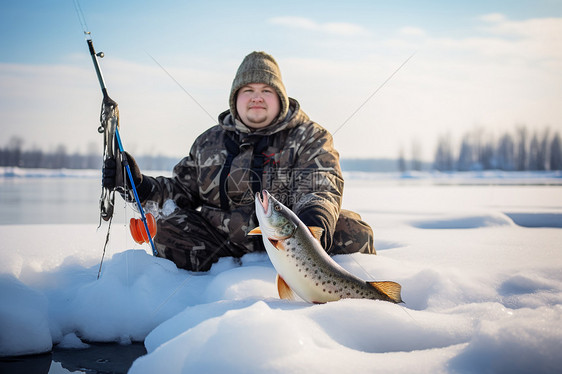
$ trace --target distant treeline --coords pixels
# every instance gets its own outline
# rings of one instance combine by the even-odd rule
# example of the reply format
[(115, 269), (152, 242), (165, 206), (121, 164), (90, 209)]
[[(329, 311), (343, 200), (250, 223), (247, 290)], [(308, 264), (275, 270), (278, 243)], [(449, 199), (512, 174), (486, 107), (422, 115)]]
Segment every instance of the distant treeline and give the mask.
[[(457, 147), (449, 134), (442, 136), (438, 140), (433, 163), (423, 162), (421, 158), (421, 145), (417, 142), (412, 143), (412, 155), (408, 163), (405, 159), (402, 149), (397, 160), (387, 159), (342, 159), (341, 163), (343, 171), (372, 171), (379, 172), (417, 170), (460, 171), (489, 170), (522, 171), (562, 170), (562, 147), (560, 135), (547, 129), (531, 132), (524, 126), (520, 126), (512, 133), (505, 133), (496, 140), (482, 129), (476, 129), (464, 135)], [(101, 150), (93, 144), (85, 153), (68, 153), (65, 146), (60, 145), (50, 152), (36, 148), (24, 150), (22, 138), (12, 137), (5, 147), (0, 147), (0, 166), (28, 168), (67, 169), (100, 169), (102, 165)], [(157, 155), (135, 155), (135, 158), (142, 170), (170, 170), (179, 162), (179, 158)]]
[(92, 153), (86, 154), (69, 154), (64, 146), (60, 145), (51, 151), (46, 151), (36, 148), (27, 150), (23, 148), (23, 139), (13, 136), (5, 147), (0, 148), (0, 166), (30, 168), (63, 169), (61, 168), (72, 169), (89, 169), (100, 168), (102, 156)]
[[(35, 168), (56, 169), (101, 169), (102, 165), (102, 150), (95, 146), (90, 146), (85, 154), (76, 152), (72, 153), (67, 152), (66, 147), (62, 145), (57, 146), (54, 150), (48, 151), (42, 150), (35, 147), (31, 149), (24, 149), (23, 144), (23, 139), (13, 136), (5, 147), (0, 147), (0, 166), (7, 167)], [(171, 170), (180, 159), (160, 155), (154, 156), (140, 155), (135, 158), (141, 168), (145, 170)]]
[(459, 146), (455, 147), (449, 135), (440, 136), (436, 149), (433, 168), (439, 171), (503, 170), (508, 171), (529, 171), (562, 170), (562, 147), (560, 134), (551, 132), (548, 128), (541, 131), (530, 132), (526, 126), (520, 126), (512, 133), (505, 133), (495, 140), (481, 128), (476, 129), (464, 135)]

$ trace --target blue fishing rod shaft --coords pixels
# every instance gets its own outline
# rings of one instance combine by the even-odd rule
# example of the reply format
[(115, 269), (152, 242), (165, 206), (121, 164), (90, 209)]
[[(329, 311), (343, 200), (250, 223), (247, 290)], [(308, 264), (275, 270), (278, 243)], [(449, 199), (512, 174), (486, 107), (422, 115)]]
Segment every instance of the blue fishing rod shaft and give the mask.
[(157, 256), (158, 253), (155, 247), (148, 225), (144, 210), (141, 204), (134, 181), (128, 162), (127, 157), (124, 151), (118, 129), (116, 127), (115, 134), (118, 144), (119, 149), (123, 157), (122, 164), (125, 166), (129, 180), (131, 184), (135, 200), (139, 209), (141, 215), (141, 219), (144, 225), (154, 256)]

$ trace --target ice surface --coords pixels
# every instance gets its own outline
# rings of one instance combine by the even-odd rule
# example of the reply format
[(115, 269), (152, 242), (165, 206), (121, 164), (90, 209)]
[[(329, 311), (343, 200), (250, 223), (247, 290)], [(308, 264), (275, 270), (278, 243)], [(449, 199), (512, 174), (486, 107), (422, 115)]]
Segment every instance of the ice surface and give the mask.
[(100, 279), (96, 279), (106, 230), (96, 230), (96, 225), (39, 225), (1, 226), (0, 301), (0, 356), (49, 351), (54, 343), (77, 349), (90, 342), (119, 342), (144, 341), (148, 354), (136, 360), (130, 373), (180, 372), (281, 373), (391, 372), (396, 373), (511, 372), (555, 372), (562, 364), (562, 232), (557, 223), (562, 214), (562, 187), (555, 185), (465, 185), (352, 179), (347, 184), (343, 207), (357, 211), (375, 228), (377, 257), (358, 254), (334, 257), (343, 267), (365, 279), (397, 281), (402, 284), (404, 304), (396, 305), (380, 301), (348, 300), (319, 305), (277, 299), (274, 270), (265, 254), (245, 255), (240, 263), (224, 258), (207, 273), (197, 274), (177, 269), (171, 262), (149, 255), (150, 249), (135, 245), (124, 226), (113, 226), (112, 237)]

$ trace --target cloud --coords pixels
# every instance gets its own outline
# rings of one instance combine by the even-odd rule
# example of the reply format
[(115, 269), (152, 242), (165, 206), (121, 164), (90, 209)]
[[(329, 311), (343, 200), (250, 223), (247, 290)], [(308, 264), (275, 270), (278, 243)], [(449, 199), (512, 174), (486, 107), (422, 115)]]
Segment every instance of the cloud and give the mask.
[(277, 17), (269, 19), (269, 22), (273, 24), (295, 29), (314, 31), (332, 35), (343, 36), (353, 36), (368, 35), (369, 33), (367, 29), (355, 24), (342, 22), (332, 22), (320, 23), (305, 17), (299, 17), (287, 16), (285, 17)]
[[(276, 26), (272, 32), (279, 33), (278, 27), (297, 31), (282, 38), (267, 38), (269, 47), (280, 64), (289, 95), (296, 98), (310, 117), (332, 131), (338, 128), (413, 51), (417, 51), (416, 56), (335, 135), (338, 151), (345, 157), (367, 156), (394, 157), (400, 145), (409, 144), (414, 137), (423, 145), (426, 159), (432, 157), (433, 143), (439, 134), (450, 132), (454, 138), (477, 125), (486, 125), (490, 129), (509, 129), (519, 123), (538, 126), (551, 125), (555, 131), (562, 131), (560, 100), (562, 81), (562, 47), (560, 43), (562, 18), (514, 20), (500, 14), (487, 14), (478, 18), (476, 25), (465, 37), (439, 33), (430, 28), (420, 28), (405, 24), (380, 34), (356, 24), (342, 23), (322, 23), (306, 17), (280, 17), (267, 20)], [(1, 130), (7, 135), (22, 135), (26, 144), (56, 144), (70, 139), (69, 150), (86, 147), (89, 142), (100, 143), (101, 139), (96, 131), (101, 93), (90, 61), (84, 55), (80, 61), (69, 61), (63, 66), (0, 64), (0, 111), (4, 119)], [(183, 156), (197, 135), (214, 123), (161, 69), (146, 57), (141, 61), (105, 60), (103, 67), (112, 98), (120, 103), (124, 146), (134, 154), (151, 153)], [(240, 59), (224, 58), (224, 51), (176, 55), (173, 62), (162, 60), (167, 71), (185, 87), (208, 112), (214, 115), (227, 108), (228, 91)]]
[(409, 26), (407, 26), (400, 29), (399, 32), (402, 35), (407, 36), (422, 37), (426, 36), (426, 32), (422, 29), (415, 27)]
[(491, 14), (487, 14), (479, 16), (478, 19), (482, 20), (483, 21), (492, 23), (501, 22), (505, 21), (507, 18), (506, 16), (500, 13), (489, 13)]
[(495, 35), (510, 36), (533, 38), (543, 38), (546, 40), (562, 40), (562, 18), (534, 18), (523, 20), (511, 20), (502, 14), (494, 13), (481, 16), (477, 18), (486, 24), (483, 29)]
[(467, 62), (478, 68), (492, 65), (516, 66), (532, 71), (544, 70), (552, 74), (562, 69), (562, 18), (536, 18), (521, 20), (513, 20), (500, 13), (484, 14), (476, 18), (477, 24), (471, 33), (464, 37), (454, 37), (431, 33), (412, 27), (404, 27), (398, 30), (394, 38), (386, 39), (381, 41), (387, 51), (400, 50), (416, 50), (451, 61), (456, 60), (462, 63)]
[(495, 45), (481, 41), (483, 46), (488, 45), (487, 51), (490, 52), (496, 51), (503, 54), (509, 53), (513, 55), (525, 56), (531, 60), (558, 60), (559, 66), (562, 58), (562, 18), (534, 18), (523, 20), (511, 20), (502, 14), (494, 13), (480, 16), (479, 18), (484, 24), (480, 29), (488, 34), (487, 39), (492, 40)]
[(431, 158), (432, 144), (439, 134), (451, 133), (455, 140), (476, 126), (483, 126), (494, 135), (511, 130), (518, 124), (524, 123), (537, 129), (548, 124), (560, 132), (562, 124), (557, 120), (562, 112), (559, 105), (561, 90), (562, 46), (558, 47), (561, 32), (551, 35), (562, 23), (562, 19), (553, 18), (514, 20), (500, 14), (488, 14), (479, 18), (473, 30), (464, 37), (441, 34), (408, 25), (389, 31), (389, 37), (353, 38), (343, 43), (335, 38), (324, 38), (323, 45), (329, 42), (338, 47), (341, 55), (354, 57), (336, 59), (328, 55), (301, 56), (282, 59), (288, 80), (286, 84), (311, 117), (333, 132), (414, 50), (419, 52), (379, 93), (363, 107), (335, 137), (340, 153), (346, 157), (370, 154), (395, 156), (398, 144), (408, 144), (415, 137), (424, 147), (425, 158)]
[[(0, 111), (4, 119), (1, 128), (7, 139), (11, 136), (18, 136), (25, 139), (24, 149), (38, 144), (45, 149), (64, 143), (70, 151), (87, 149), (89, 143), (100, 144), (101, 138), (97, 131), (102, 94), (90, 61), (85, 59), (80, 67), (73, 65), (44, 65), (0, 64)], [(114, 59), (102, 67), (111, 97), (119, 103), (125, 147), (134, 153), (145, 153), (152, 152), (181, 157), (197, 135), (215, 122), (191, 99), (168, 78), (158, 67)], [(190, 68), (171, 68), (167, 70), (179, 81), (183, 83), (186, 88), (207, 111), (216, 115), (225, 108), (231, 76), (220, 72)], [(5, 146), (2, 138), (0, 146)]]

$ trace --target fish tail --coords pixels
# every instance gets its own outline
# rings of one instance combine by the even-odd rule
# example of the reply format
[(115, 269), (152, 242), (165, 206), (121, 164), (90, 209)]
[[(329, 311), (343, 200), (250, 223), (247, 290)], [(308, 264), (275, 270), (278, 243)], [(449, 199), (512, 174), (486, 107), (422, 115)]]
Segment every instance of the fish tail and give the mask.
[(381, 281), (377, 282), (366, 282), (370, 285), (376, 289), (380, 293), (389, 298), (391, 302), (398, 303), (402, 303), (403, 301), (401, 297), (401, 285), (395, 282), (389, 281)]

